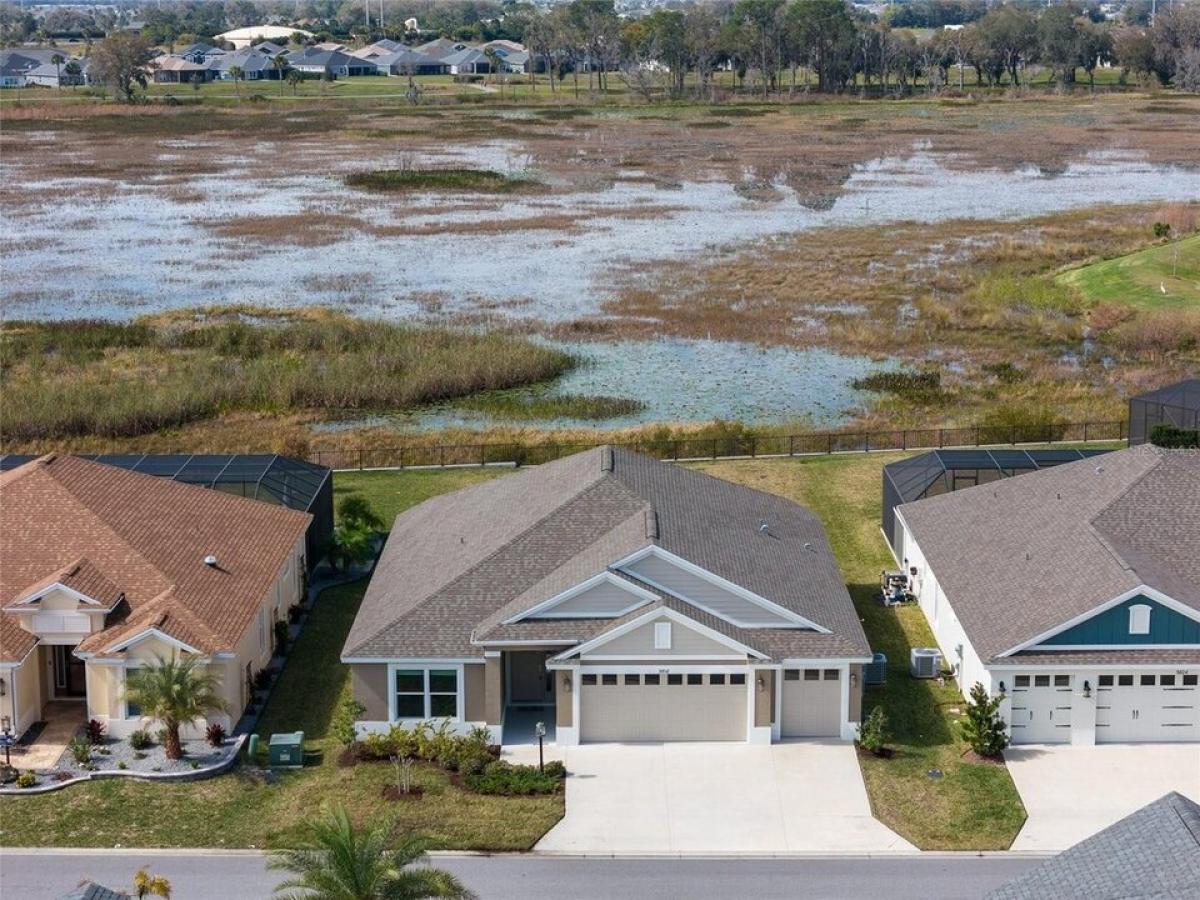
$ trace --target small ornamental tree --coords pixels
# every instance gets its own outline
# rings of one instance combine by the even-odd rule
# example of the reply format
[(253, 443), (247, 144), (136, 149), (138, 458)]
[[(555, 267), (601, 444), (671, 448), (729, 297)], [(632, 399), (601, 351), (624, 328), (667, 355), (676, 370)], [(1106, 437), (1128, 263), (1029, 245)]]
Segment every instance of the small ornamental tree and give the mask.
[(970, 691), (970, 699), (967, 704), (965, 719), (960, 723), (963, 736), (974, 752), (981, 756), (988, 757), (997, 757), (1009, 744), (1006, 723), (998, 712), (1004, 695), (989, 697), (983, 685), (977, 681)]
[(883, 751), (888, 740), (888, 726), (887, 717), (882, 707), (876, 705), (860, 728), (859, 745), (865, 750), (874, 754), (879, 754)]

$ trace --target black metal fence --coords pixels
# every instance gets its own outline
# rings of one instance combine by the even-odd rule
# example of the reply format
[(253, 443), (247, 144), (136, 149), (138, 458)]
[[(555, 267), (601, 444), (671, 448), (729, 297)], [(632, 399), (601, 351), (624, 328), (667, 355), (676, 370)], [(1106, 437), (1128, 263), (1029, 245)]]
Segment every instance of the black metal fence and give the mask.
[[(742, 435), (669, 439), (651, 439), (617, 444), (665, 460), (689, 460), (823, 455), (845, 453), (1035, 444), (1046, 444), (1128, 440), (1126, 421), (1026, 426), (982, 426), (865, 432), (819, 432), (791, 435)], [(337, 470), (390, 469), (501, 465), (531, 465), (546, 462), (601, 445), (601, 443), (551, 443), (528, 445), (510, 443), (410, 446), (312, 451), (311, 460)]]

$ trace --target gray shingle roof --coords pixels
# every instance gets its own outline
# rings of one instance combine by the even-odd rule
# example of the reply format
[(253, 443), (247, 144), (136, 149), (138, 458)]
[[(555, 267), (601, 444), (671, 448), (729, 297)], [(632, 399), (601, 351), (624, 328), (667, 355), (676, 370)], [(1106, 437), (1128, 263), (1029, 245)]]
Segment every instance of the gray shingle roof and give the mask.
[[(652, 543), (830, 629), (831, 635), (797, 629), (739, 629), (659, 592), (660, 602), (771, 656), (864, 656), (869, 647), (818, 518), (792, 502), (672, 464), (661, 463), (628, 451), (598, 448), (427, 501), (397, 518), (344, 648), (346, 658), (483, 655), (479, 640), (587, 640), (621, 620), (540, 620), (503, 625), (505, 619), (607, 569), (613, 563)], [(646, 510), (657, 513), (658, 539), (647, 538)], [(602, 470), (604, 453), (612, 453), (612, 471)], [(763, 521), (769, 523), (769, 534), (759, 533)]]
[[(974, 647), (986, 662), (1144, 583), (1200, 611), (1200, 452), (1143, 446), (898, 506), (896, 511), (908, 525)], [(1153, 662), (1163, 651), (1138, 650), (1140, 661)]]
[(1156, 900), (1193, 900), (1200, 895), (1200, 805), (1173, 791), (989, 894), (986, 900), (1117, 900), (1121, 898), (1152, 898)]

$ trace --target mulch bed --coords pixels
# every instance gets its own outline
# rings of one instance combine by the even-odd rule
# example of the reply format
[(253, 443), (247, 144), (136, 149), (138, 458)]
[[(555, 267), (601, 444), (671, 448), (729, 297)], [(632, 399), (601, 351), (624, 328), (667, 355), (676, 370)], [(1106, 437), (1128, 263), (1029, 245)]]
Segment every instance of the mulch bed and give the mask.
[(968, 748), (962, 755), (962, 759), (968, 762), (985, 765), (1000, 766), (1005, 766), (1005, 759), (1001, 756), (983, 756)]
[(398, 785), (392, 784), (390, 785), (385, 785), (382, 790), (382, 796), (386, 799), (394, 802), (398, 801), (418, 799), (424, 794), (424, 786), (413, 784), (407, 792), (403, 792)]
[(895, 748), (889, 747), (882, 747), (879, 751), (875, 752), (867, 750), (861, 746), (856, 744), (855, 748), (859, 756), (865, 758), (876, 758), (889, 759), (893, 758), (896, 754)]

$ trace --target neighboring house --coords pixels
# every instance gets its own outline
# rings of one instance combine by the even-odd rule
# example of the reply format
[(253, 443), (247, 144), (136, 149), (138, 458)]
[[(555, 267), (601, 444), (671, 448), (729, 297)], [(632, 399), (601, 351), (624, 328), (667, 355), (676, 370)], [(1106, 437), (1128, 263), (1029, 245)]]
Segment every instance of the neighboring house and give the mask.
[[(26, 72), (25, 81), (27, 85), (35, 85), (48, 87), (71, 86), (77, 86), (86, 83), (82, 65), (79, 74), (73, 75), (66, 70), (67, 63), (73, 60), (69, 59), (61, 64), (43, 63)], [(76, 64), (81, 62), (75, 59)]]
[(478, 48), (482, 51), (493, 49), (501, 61), (501, 69), (505, 72), (516, 74), (529, 72), (530, 55), (524, 46), (516, 42), (505, 40), (493, 40), (482, 45)]
[(248, 81), (263, 80), (276, 80), (285, 75), (292, 66), (290, 60), (281, 73), (274, 63), (274, 57), (266, 54), (253, 47), (247, 47), (226, 54), (215, 61), (212, 65), (218, 79), (227, 80), (231, 78), (230, 72), (236, 67), (241, 69), (244, 79)]
[[(209, 719), (228, 726), (248, 702), (248, 679), (271, 660), (273, 627), (302, 596), (305, 535), (311, 516), (294, 510), (73, 457), (49, 455), (0, 474), (0, 677), (4, 682), (0, 708), (18, 734), (43, 718), (52, 700), (77, 702), (78, 720), (97, 719), (116, 737), (148, 724), (123, 695), (128, 672), (157, 659), (183, 655), (198, 657), (218, 678), (231, 715), (215, 714)], [(194, 727), (202, 735), (204, 721)]]
[(211, 62), (224, 55), (228, 51), (205, 43), (193, 43), (177, 50), (174, 55), (196, 64), (203, 64)]
[(412, 48), (416, 52), (437, 59), (443, 59), (447, 56), (462, 51), (468, 47), (465, 43), (454, 41), (444, 38), (438, 38)]
[(342, 77), (378, 74), (374, 63), (350, 55), (340, 50), (322, 50), (315, 47), (310, 47), (289, 54), (289, 64), (295, 69), (306, 74), (319, 75), (328, 73), (335, 77)]
[(1190, 900), (1200, 896), (1200, 805), (1173, 791), (988, 894), (985, 900), (1116, 900), (1120, 898), (1155, 898), (1159, 900)]
[(944, 655), (964, 692), (980, 681), (991, 695), (1005, 694), (1003, 709), (1014, 743), (1071, 743), (1200, 741), (1200, 451), (1167, 450), (1145, 445), (898, 506), (895, 513), (899, 537), (895, 552), (912, 577), (912, 585)]
[(1200, 378), (1191, 378), (1132, 398), (1129, 402), (1129, 444), (1134, 445), (1149, 442), (1154, 426), (1161, 424), (1169, 425), (1183, 429), (1200, 429)]
[(250, 46), (253, 41), (258, 40), (287, 43), (293, 36), (297, 34), (306, 39), (315, 37), (311, 32), (298, 28), (288, 26), (258, 25), (231, 30), (214, 36), (219, 41), (231, 44), (236, 51)]
[(427, 501), (397, 517), (344, 647), (341, 660), (351, 667), (354, 697), (365, 707), (361, 733), (426, 719), (448, 719), (456, 730), (485, 725), (496, 741), (507, 741), (505, 721), (543, 717), (557, 743), (649, 741), (771, 741), (793, 737), (854, 738), (861, 715), (862, 666), (872, 660), (867, 641), (818, 518), (784, 499), (621, 449), (597, 448)]

